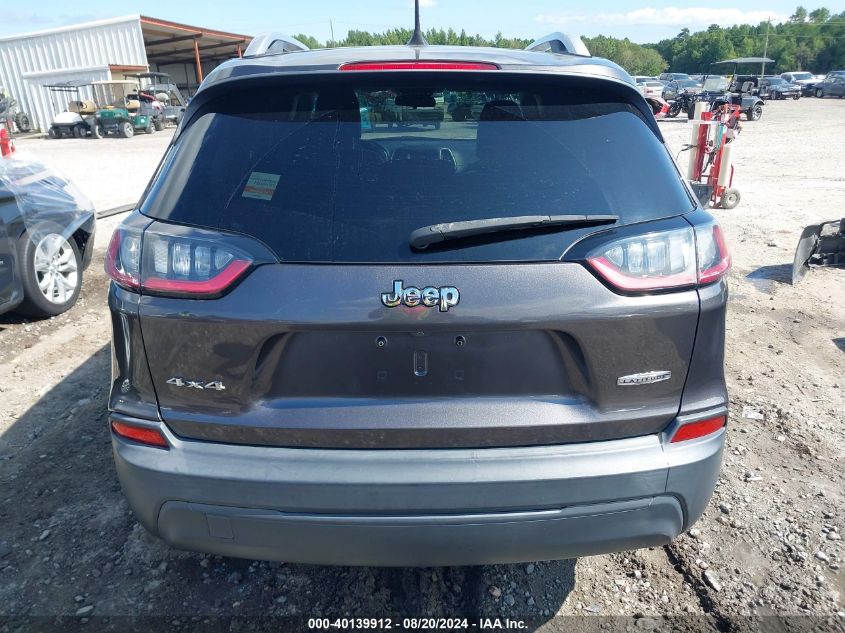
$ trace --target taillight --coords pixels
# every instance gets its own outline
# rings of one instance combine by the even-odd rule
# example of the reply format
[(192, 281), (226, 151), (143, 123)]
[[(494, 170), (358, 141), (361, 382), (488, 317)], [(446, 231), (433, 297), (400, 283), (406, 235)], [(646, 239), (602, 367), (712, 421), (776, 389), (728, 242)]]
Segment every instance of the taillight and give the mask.
[(719, 416), (703, 420), (687, 423), (677, 429), (669, 443), (673, 443), (695, 439), (709, 435), (714, 433), (726, 426), (726, 416)]
[(698, 259), (698, 275), (700, 284), (706, 284), (716, 281), (725, 275), (731, 266), (731, 259), (726, 246), (723, 233), (719, 225), (715, 223), (696, 228), (696, 232)]
[(125, 422), (113, 420), (111, 426), (114, 433), (124, 438), (143, 444), (160, 448), (170, 448), (166, 439), (158, 429), (137, 425), (130, 424)]
[(117, 228), (112, 235), (107, 251), (105, 262), (105, 270), (109, 277), (119, 285), (131, 289), (138, 289), (140, 285), (141, 237), (140, 232), (132, 232)]
[(594, 270), (613, 286), (626, 291), (650, 291), (694, 285), (697, 281), (697, 272), (694, 235), (692, 227), (651, 233), (619, 239), (599, 247), (588, 255), (587, 260)]
[(618, 239), (593, 249), (587, 256), (587, 262), (606, 281), (620, 290), (631, 292), (643, 292), (682, 288), (714, 282), (726, 274), (730, 266), (730, 257), (727, 252), (722, 232), (718, 224), (712, 223), (701, 226), (659, 231)]
[(144, 240), (142, 267), (142, 290), (147, 291), (203, 297), (218, 296), (246, 272), (252, 263), (252, 257), (226, 244), (219, 244), (205, 239), (185, 238), (146, 232)]
[(388, 71), (411, 70), (469, 70), (473, 71), (496, 70), (500, 69), (497, 65), (489, 63), (467, 62), (429, 61), (386, 61), (382, 62), (365, 62), (347, 63), (340, 66), (338, 70), (345, 71)]
[(195, 298), (213, 298), (221, 295), (247, 272), (254, 262), (251, 256), (222, 239), (164, 234), (148, 230), (143, 236), (135, 230), (118, 228), (113, 235), (107, 254), (105, 266), (108, 274), (118, 285), (135, 290), (139, 289), (146, 293)]

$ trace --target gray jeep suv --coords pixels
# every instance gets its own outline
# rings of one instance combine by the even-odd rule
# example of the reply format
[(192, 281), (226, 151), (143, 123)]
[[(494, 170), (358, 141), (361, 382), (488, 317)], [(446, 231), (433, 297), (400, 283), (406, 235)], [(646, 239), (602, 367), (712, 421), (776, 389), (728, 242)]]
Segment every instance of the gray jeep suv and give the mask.
[(117, 473), (132, 508), (145, 527), (176, 547), (241, 557), (324, 564), (428, 566), (556, 559), (665, 544), (696, 521), (710, 499), (721, 461), (727, 413), (723, 360), (728, 257), (720, 228), (697, 202), (668, 151), (648, 105), (627, 73), (609, 61), (591, 57), (566, 36), (551, 36), (522, 51), (418, 45), (309, 51), (284, 37), (257, 38), (243, 59), (231, 60), (210, 73), (197, 93), (137, 209), (115, 232), (107, 256), (113, 329), (113, 376), (109, 418)]

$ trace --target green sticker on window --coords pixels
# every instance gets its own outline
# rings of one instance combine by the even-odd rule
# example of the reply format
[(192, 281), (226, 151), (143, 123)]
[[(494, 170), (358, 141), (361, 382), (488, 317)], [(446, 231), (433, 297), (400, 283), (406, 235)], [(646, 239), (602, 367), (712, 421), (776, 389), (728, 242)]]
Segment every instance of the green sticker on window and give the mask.
[(242, 197), (271, 201), (279, 181), (281, 175), (258, 172), (252, 172), (242, 194)]

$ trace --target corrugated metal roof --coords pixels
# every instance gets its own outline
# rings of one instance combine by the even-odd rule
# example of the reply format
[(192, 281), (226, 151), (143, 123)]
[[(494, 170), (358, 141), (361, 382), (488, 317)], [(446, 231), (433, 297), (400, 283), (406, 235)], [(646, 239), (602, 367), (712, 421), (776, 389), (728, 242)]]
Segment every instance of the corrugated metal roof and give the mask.
[(56, 112), (44, 85), (61, 81), (110, 78), (109, 65), (148, 67), (139, 15), (128, 16), (8, 37), (0, 38), (0, 82), (30, 116), (36, 126), (42, 130), (46, 130)]

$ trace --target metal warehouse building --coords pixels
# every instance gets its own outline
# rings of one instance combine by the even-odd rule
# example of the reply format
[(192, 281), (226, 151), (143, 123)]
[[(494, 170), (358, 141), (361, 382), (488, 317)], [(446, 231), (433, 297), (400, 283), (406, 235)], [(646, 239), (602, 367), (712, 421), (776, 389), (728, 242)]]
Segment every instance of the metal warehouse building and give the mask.
[(21, 109), (30, 115), (34, 126), (46, 131), (55, 113), (65, 108), (66, 102), (53, 101), (45, 85), (79, 80), (88, 81), (122, 79), (126, 74), (148, 71), (168, 72), (186, 95), (193, 94), (205, 74), (227, 58), (240, 56), (252, 37), (166, 21), (140, 15), (127, 16), (13, 36), (0, 37), (0, 82), (19, 103)]

